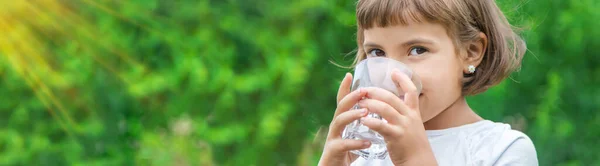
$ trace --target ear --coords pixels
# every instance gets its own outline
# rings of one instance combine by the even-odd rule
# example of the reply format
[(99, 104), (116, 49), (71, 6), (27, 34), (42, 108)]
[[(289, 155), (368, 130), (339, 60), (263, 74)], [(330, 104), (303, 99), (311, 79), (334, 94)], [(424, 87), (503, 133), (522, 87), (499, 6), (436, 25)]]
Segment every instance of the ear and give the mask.
[(470, 73), (468, 69), (469, 66), (472, 65), (477, 69), (482, 60), (485, 55), (485, 54), (487, 47), (488, 41), (487, 37), (484, 33), (480, 32), (478, 35), (477, 39), (465, 44), (465, 53), (462, 60), (463, 62), (463, 73)]

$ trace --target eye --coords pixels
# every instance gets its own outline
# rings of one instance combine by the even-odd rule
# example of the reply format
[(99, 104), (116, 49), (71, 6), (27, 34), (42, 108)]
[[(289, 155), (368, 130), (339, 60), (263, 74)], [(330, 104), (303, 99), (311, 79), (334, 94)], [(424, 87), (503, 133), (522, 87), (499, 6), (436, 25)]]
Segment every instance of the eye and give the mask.
[(373, 49), (371, 50), (370, 50), (368, 54), (370, 55), (368, 56), (378, 57), (382, 56), (384, 57), (386, 56), (384, 51), (379, 49)]
[(409, 56), (417, 56), (427, 52), (429, 51), (425, 48), (420, 46), (416, 46), (416, 47), (411, 48), (409, 55), (410, 54)]

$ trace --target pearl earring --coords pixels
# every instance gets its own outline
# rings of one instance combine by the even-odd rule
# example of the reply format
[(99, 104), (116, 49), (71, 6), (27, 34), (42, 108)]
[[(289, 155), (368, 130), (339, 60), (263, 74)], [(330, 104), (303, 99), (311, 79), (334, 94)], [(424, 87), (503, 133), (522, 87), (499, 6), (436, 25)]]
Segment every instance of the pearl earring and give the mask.
[(468, 68), (468, 72), (471, 74), (475, 72), (476, 68), (475, 66), (471, 65), (469, 65)]

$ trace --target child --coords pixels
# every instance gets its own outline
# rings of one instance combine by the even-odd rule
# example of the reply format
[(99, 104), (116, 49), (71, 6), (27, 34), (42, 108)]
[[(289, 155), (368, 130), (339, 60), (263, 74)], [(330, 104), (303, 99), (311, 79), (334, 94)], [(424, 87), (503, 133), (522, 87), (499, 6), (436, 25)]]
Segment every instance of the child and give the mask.
[[(513, 30), (505, 17), (493, 0), (358, 0), (356, 13), (358, 25), (357, 40), (358, 50), (354, 64), (371, 57), (386, 57), (400, 61), (410, 66), (422, 82), (423, 89), (419, 95), (409, 77), (399, 72), (392, 73), (392, 78), (406, 94), (400, 98), (385, 90), (378, 88), (365, 88), (350, 92), (352, 76), (347, 73), (342, 82), (337, 96), (338, 104), (333, 118), (319, 165), (494, 165), (538, 165), (536, 153), (533, 143), (525, 134), (511, 129), (508, 124), (497, 123), (482, 119), (467, 104), (465, 96), (478, 94), (499, 83), (520, 66), (520, 62), (526, 49), (523, 41)], [(351, 150), (363, 149), (369, 147), (371, 143), (364, 140), (341, 139), (341, 134), (347, 124), (360, 118), (363, 124), (376, 131), (385, 138), (389, 156), (384, 160), (366, 160), (349, 152)], [(369, 112), (380, 114), (387, 122), (377, 119), (364, 117)], [(362, 109), (351, 109), (355, 104), (359, 105)]]

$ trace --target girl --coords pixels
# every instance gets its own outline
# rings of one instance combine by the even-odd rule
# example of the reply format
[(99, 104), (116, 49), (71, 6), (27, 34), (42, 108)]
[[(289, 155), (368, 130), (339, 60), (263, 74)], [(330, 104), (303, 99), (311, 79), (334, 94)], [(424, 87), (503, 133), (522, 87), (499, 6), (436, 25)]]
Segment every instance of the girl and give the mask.
[[(533, 143), (525, 134), (511, 129), (509, 125), (484, 120), (471, 109), (465, 100), (465, 96), (478, 94), (499, 83), (520, 66), (520, 62), (526, 49), (523, 40), (512, 30), (510, 25), (493, 0), (358, 0), (356, 14), (358, 25), (357, 40), (358, 50), (354, 64), (371, 57), (386, 57), (400, 61), (410, 66), (422, 82), (423, 87), (422, 92), (418, 94), (409, 77), (399, 72), (392, 73), (392, 78), (404, 92), (403, 100), (389, 92), (379, 88), (365, 88), (350, 92), (352, 76), (347, 73), (341, 84), (337, 96), (338, 101), (319, 165), (495, 165), (537, 165), (537, 157)], [(346, 140), (341, 138), (341, 134), (347, 124), (360, 118), (363, 124), (378, 132), (385, 138), (389, 156), (384, 160), (366, 160), (358, 157), (348, 151), (370, 147), (370, 142), (362, 140)], [(387, 122), (377, 119), (364, 117), (370, 112), (380, 114)], [(350, 110), (355, 104), (359, 105), (362, 109)]]

